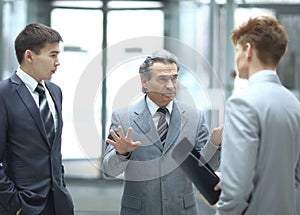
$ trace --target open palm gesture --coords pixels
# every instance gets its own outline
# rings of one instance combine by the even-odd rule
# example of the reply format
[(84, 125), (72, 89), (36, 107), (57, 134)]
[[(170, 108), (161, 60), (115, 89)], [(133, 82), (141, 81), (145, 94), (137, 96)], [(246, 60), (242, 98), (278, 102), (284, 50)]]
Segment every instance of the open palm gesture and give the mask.
[(106, 142), (114, 146), (114, 147), (117, 152), (118, 153), (122, 155), (127, 155), (141, 145), (142, 144), (138, 141), (132, 141), (132, 130), (134, 130), (130, 127), (129, 127), (125, 136), (122, 126), (118, 126), (118, 128), (119, 136), (114, 130), (110, 130), (110, 134), (114, 140), (107, 138)]

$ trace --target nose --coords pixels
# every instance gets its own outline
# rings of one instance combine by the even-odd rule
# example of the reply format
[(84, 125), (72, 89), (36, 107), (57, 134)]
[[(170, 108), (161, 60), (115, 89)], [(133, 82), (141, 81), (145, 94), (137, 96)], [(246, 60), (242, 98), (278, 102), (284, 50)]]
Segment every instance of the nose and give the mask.
[(60, 62), (57, 60), (54, 64), (56, 67), (60, 65)]
[(166, 88), (170, 88), (168, 89), (173, 88), (175, 87), (175, 83), (171, 80), (173, 79), (169, 79), (166, 84), (166, 86), (165, 84)]

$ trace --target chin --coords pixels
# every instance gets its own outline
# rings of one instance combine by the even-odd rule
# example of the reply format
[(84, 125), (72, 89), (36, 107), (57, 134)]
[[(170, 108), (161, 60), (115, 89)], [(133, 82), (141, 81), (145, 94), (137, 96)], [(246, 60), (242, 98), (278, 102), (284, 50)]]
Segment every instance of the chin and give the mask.
[(52, 76), (51, 74), (50, 77), (49, 75), (46, 79), (45, 77), (45, 80), (51, 80)]
[(172, 99), (173, 101), (175, 97), (173, 95), (172, 97), (166, 96), (164, 100), (168, 103), (172, 101)]
[(247, 79), (250, 77), (246, 76), (248, 77), (240, 76), (238, 77), (241, 79), (249, 80)]
[(239, 71), (238, 76), (240, 79), (248, 79), (248, 74), (244, 73), (240, 73)]

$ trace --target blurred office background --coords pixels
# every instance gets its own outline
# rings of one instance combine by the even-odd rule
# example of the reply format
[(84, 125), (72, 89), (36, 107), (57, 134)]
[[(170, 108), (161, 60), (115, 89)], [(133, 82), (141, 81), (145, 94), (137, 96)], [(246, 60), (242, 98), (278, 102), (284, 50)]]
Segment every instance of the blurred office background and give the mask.
[[(271, 15), (277, 17), (286, 27), (289, 39), (288, 51), (278, 68), (278, 73), (284, 85), (300, 98), (300, 44), (298, 39), (300, 32), (300, 0), (150, 0), (102, 0), (81, 1), (77, 0), (0, 0), (0, 80), (10, 76), (18, 66), (14, 51), (14, 39), (25, 25), (32, 22), (44, 23), (59, 31), (64, 39), (63, 50), (60, 56), (61, 65), (52, 80), (62, 87), (64, 97), (63, 104), (64, 124), (62, 150), (67, 179), (75, 201), (76, 214), (118, 214), (120, 197), (122, 192), (122, 176), (117, 180), (112, 180), (103, 176), (101, 169), (101, 158), (110, 122), (110, 115), (113, 110), (127, 105), (142, 96), (138, 72), (138, 68), (147, 55), (158, 49), (165, 48), (175, 53), (179, 58), (181, 68), (179, 74), (180, 84), (177, 98), (204, 110), (210, 129), (223, 123), (225, 101), (235, 91), (246, 86), (248, 82), (235, 78), (234, 50), (230, 38), (232, 29), (252, 17), (260, 15)], [(207, 214), (213, 214), (214, 209), (206, 204), (198, 192), (199, 208)]]

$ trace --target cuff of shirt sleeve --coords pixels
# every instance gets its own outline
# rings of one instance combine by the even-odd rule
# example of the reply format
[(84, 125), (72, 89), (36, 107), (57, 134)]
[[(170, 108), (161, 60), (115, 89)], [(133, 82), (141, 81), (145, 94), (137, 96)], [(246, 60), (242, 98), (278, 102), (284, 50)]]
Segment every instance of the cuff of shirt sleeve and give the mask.
[(119, 154), (116, 150), (116, 153), (118, 157), (121, 161), (125, 161), (129, 160), (129, 159), (131, 155), (131, 153), (126, 154), (128, 155), (123, 155)]
[(221, 151), (221, 145), (218, 146), (214, 144), (211, 140), (209, 140), (209, 144), (214, 148), (217, 150)]

